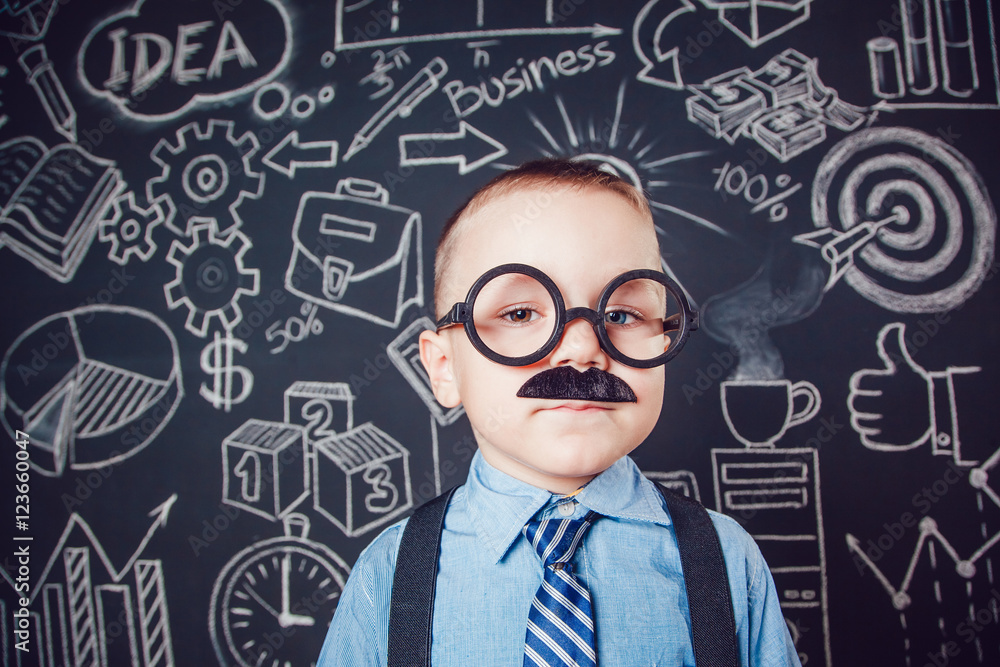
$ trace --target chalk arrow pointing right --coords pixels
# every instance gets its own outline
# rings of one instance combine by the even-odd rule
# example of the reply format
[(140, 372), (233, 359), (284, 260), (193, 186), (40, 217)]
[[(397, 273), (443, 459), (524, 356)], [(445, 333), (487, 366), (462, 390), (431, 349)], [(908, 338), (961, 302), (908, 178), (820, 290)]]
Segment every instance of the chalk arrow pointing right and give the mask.
[[(509, 152), (504, 145), (462, 120), (458, 131), (451, 133), (430, 133), (401, 135), (399, 139), (400, 157), (400, 166), (412, 166), (453, 163), (458, 165), (459, 174), (464, 175), (505, 155)], [(456, 149), (455, 142), (465, 142)]]

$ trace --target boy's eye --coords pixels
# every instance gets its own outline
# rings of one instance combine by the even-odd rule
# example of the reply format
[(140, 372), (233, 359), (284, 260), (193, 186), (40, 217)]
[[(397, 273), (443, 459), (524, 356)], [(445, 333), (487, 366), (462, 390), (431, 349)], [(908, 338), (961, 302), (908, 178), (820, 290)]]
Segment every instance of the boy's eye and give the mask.
[(604, 318), (606, 323), (616, 325), (624, 325), (634, 323), (636, 318), (634, 314), (619, 310), (617, 311), (610, 311), (606, 312)]
[(539, 316), (537, 312), (529, 308), (519, 307), (518, 308), (514, 308), (501, 313), (501, 317), (507, 321), (516, 324), (525, 323), (539, 318)]

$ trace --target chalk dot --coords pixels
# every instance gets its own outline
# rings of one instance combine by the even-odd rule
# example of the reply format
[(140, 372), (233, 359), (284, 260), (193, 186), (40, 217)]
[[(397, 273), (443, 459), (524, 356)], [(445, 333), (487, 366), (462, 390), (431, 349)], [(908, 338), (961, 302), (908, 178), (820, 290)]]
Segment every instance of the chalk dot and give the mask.
[(976, 574), (976, 568), (974, 564), (966, 560), (957, 562), (956, 566), (956, 570), (959, 575), (966, 579), (970, 579)]
[(902, 610), (906, 608), (911, 604), (911, 599), (909, 595), (904, 592), (899, 592), (894, 594), (892, 600), (894, 607), (898, 610)]
[(120, 224), (119, 234), (122, 239), (128, 242), (134, 241), (140, 236), (142, 229), (140, 224), (134, 219), (129, 219)]
[(975, 488), (981, 489), (986, 487), (989, 477), (988, 473), (984, 469), (977, 468), (970, 471), (969, 480), (970, 484)]
[(292, 114), (297, 118), (306, 118), (312, 115), (316, 108), (316, 103), (314, 99), (307, 95), (304, 94), (297, 97), (292, 104)]
[(919, 528), (922, 532), (927, 533), (932, 532), (937, 530), (937, 523), (933, 518), (929, 517), (924, 517), (919, 524)]
[(892, 213), (896, 218), (895, 224), (903, 226), (910, 222), (910, 211), (904, 206), (898, 205), (892, 207)]
[[(276, 82), (271, 82), (258, 89), (253, 97), (253, 107), (256, 114), (265, 120), (272, 120), (283, 114), (288, 108), (290, 101), (290, 94), (288, 88), (283, 84)], [(270, 99), (265, 101), (265, 96)]]

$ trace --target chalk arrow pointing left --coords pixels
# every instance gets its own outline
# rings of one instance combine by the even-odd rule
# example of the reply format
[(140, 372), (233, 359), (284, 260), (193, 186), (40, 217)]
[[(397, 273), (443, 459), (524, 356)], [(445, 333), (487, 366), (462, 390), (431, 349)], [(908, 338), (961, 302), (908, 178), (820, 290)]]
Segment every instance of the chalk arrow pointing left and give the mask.
[(300, 142), (298, 130), (293, 130), (287, 135), (263, 157), (262, 163), (292, 179), (298, 168), (313, 168), (332, 167), (337, 166), (338, 142), (333, 140), (324, 141)]
[(458, 131), (451, 133), (433, 133), (401, 135), (399, 139), (400, 159), (400, 166), (411, 166), (454, 163), (458, 165), (459, 173), (463, 175), (475, 170), (507, 154), (508, 151), (504, 145), (462, 120)]

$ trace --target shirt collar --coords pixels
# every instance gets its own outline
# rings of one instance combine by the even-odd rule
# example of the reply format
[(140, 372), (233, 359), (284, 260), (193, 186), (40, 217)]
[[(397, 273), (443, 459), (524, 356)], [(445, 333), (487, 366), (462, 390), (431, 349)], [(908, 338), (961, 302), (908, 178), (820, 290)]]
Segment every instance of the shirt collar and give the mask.
[[(480, 541), (498, 563), (520, 534), (523, 527), (538, 511), (554, 500), (562, 497), (519, 480), (491, 466), (477, 450), (472, 462), (466, 486), (468, 510)], [(627, 456), (620, 459), (585, 486), (573, 499), (584, 507), (607, 517), (669, 525), (670, 521), (663, 507), (662, 497), (650, 481), (643, 477), (635, 463)]]

